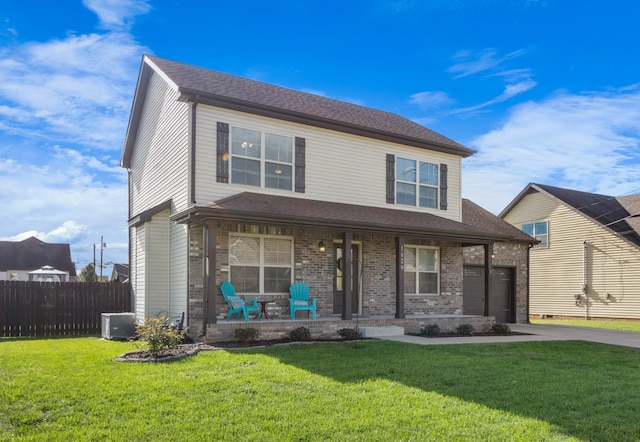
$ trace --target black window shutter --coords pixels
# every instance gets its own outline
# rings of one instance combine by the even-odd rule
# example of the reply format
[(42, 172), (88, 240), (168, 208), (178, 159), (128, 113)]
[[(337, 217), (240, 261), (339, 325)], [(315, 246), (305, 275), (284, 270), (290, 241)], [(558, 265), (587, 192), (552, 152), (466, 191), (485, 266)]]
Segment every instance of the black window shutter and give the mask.
[(448, 168), (447, 164), (440, 164), (440, 210), (447, 210), (447, 184), (448, 180), (447, 176)]
[(296, 137), (295, 140), (295, 192), (305, 193), (305, 154), (306, 142), (305, 138)]
[(217, 150), (216, 154), (217, 166), (216, 164), (217, 172), (216, 181), (222, 183), (229, 183), (229, 123), (217, 122)]
[(386, 157), (386, 202), (393, 204), (395, 203), (395, 156), (392, 154), (387, 154)]

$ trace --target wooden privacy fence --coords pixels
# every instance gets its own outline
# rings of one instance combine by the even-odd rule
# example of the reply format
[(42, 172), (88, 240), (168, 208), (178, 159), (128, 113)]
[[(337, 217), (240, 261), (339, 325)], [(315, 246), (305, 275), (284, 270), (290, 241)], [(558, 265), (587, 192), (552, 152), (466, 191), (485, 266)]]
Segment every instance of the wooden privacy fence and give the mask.
[(130, 312), (132, 307), (129, 283), (112, 282), (108, 283), (86, 283), (78, 282), (50, 283), (15, 281), (0, 281), (0, 337), (35, 336), (57, 336), (92, 335), (101, 333), (101, 313), (109, 313)]

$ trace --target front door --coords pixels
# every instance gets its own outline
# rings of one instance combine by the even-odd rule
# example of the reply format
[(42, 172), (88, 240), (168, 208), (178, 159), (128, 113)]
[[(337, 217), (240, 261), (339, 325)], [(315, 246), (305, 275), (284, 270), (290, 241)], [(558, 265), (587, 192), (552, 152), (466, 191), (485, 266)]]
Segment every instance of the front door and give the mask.
[(359, 245), (352, 243), (351, 248), (352, 259), (351, 280), (347, 284), (344, 280), (343, 275), (343, 244), (336, 244), (334, 248), (334, 255), (333, 259), (334, 265), (334, 281), (333, 314), (341, 314), (344, 300), (344, 289), (346, 285), (351, 291), (352, 309), (352, 313), (359, 314), (359, 283), (360, 279), (359, 250)]

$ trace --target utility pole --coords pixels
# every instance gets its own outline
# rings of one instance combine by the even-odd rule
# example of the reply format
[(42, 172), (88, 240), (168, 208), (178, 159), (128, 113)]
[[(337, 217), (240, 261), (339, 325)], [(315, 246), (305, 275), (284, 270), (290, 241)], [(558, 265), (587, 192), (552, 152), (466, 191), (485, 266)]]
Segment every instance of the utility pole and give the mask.
[(103, 240), (103, 236), (101, 236), (100, 251), (100, 282), (102, 282), (103, 274), (103, 248), (106, 248), (106, 245)]

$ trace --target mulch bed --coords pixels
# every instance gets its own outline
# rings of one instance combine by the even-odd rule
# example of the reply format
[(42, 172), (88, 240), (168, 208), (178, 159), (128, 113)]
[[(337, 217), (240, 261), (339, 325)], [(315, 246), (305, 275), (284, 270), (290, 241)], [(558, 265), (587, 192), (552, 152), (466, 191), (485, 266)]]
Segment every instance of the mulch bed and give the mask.
[(233, 341), (217, 342), (211, 345), (199, 343), (197, 344), (186, 344), (170, 349), (165, 349), (155, 355), (146, 350), (127, 352), (115, 359), (120, 362), (167, 362), (180, 359), (194, 355), (201, 351), (229, 349), (250, 348), (255, 348), (280, 345), (298, 345), (316, 343), (326, 343), (347, 342), (344, 340), (322, 340), (300, 341), (292, 341), (288, 339), (280, 339), (276, 340), (257, 340), (245, 342)]

